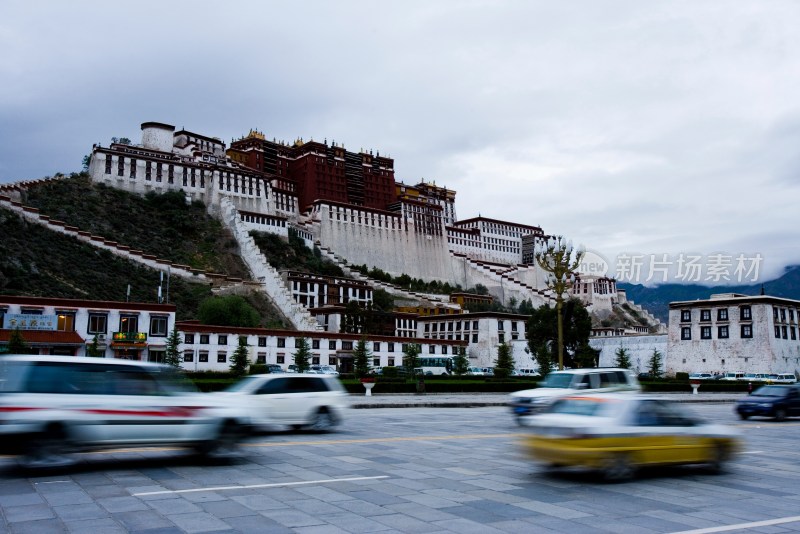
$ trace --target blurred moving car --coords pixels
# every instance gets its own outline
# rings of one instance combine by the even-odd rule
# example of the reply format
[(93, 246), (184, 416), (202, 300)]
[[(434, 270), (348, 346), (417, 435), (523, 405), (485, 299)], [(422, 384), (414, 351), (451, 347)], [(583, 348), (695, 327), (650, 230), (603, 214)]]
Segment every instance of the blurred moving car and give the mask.
[(737, 401), (735, 410), (741, 419), (745, 420), (752, 416), (762, 416), (771, 417), (777, 420), (783, 420), (788, 416), (800, 415), (800, 386), (794, 385), (779, 385), (765, 385), (758, 388), (746, 397)]
[(533, 458), (551, 467), (575, 466), (601, 470), (607, 480), (618, 481), (631, 478), (638, 467), (672, 464), (706, 464), (717, 472), (740, 447), (737, 430), (722, 425), (707, 423), (687, 413), (678, 405), (662, 400), (635, 395), (607, 394), (601, 395), (569, 396), (555, 401), (546, 412), (529, 418), (532, 435), (524, 440), (524, 447)]
[(122, 446), (185, 446), (205, 454), (233, 451), (237, 443), (247, 435), (250, 427), (246, 414), (212, 395), (199, 393), (190, 381), (173, 367), (139, 361), (69, 356), (14, 356), (0, 357), (0, 447), (3, 452), (21, 454), (20, 463), (27, 467), (54, 467), (71, 463), (72, 452)]
[(576, 369), (550, 372), (543, 381), (539, 383), (537, 388), (518, 391), (510, 394), (509, 404), (518, 424), (525, 425), (525, 418), (543, 410), (557, 398), (578, 392), (593, 393), (620, 392), (637, 392), (641, 390), (641, 386), (633, 372), (627, 369), (611, 368), (592, 368), (588, 369)]
[(216, 395), (232, 400), (233, 404), (246, 412), (249, 419), (256, 428), (266, 429), (275, 425), (289, 426), (296, 430), (304, 428), (319, 431), (330, 430), (342, 422), (344, 410), (348, 407), (348, 395), (337, 377), (330, 375), (304, 374), (262, 375), (250, 375)]

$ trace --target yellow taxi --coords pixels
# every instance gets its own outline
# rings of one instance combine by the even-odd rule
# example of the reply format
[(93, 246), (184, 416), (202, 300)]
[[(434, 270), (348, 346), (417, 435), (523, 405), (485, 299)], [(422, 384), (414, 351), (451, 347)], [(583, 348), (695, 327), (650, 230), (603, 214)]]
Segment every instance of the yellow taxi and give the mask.
[(631, 478), (638, 467), (675, 464), (705, 464), (718, 472), (739, 448), (738, 432), (731, 427), (706, 422), (684, 411), (680, 406), (661, 399), (619, 394), (568, 396), (555, 401), (544, 413), (528, 417), (526, 423), (530, 428), (530, 435), (524, 439), (523, 446), (533, 458), (553, 468), (575, 466), (601, 470), (607, 480), (617, 481)]

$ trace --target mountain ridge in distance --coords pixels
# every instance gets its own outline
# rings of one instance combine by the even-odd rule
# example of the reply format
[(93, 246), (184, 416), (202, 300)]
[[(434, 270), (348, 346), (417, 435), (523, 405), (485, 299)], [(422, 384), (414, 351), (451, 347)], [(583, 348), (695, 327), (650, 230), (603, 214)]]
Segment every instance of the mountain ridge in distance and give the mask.
[(783, 274), (779, 277), (770, 281), (758, 282), (751, 284), (707, 286), (696, 284), (664, 284), (652, 287), (647, 287), (640, 284), (618, 283), (617, 287), (626, 291), (628, 299), (645, 308), (666, 324), (668, 320), (668, 309), (670, 302), (708, 299), (712, 294), (727, 293), (736, 293), (748, 295), (760, 295), (763, 286), (765, 295), (800, 300), (800, 265), (792, 265), (786, 267)]

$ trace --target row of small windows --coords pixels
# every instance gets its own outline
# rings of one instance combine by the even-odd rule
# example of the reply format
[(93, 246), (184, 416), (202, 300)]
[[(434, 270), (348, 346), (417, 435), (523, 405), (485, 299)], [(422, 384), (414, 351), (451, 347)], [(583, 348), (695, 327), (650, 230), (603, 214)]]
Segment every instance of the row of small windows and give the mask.
[[(752, 320), (752, 312), (750, 306), (739, 306), (740, 314), (740, 320)], [(728, 308), (717, 308), (717, 321), (729, 321), (729, 312)], [(700, 309), (700, 322), (710, 322), (712, 317), (712, 309)], [(681, 322), (692, 322), (692, 310), (681, 310)]]
[[(789, 322), (795, 322), (795, 310), (791, 308), (783, 308), (773, 307), (773, 318), (775, 322), (786, 322), (787, 316), (788, 314)], [(800, 315), (800, 312), (797, 313)]]
[[(102, 313), (89, 313), (86, 330), (89, 335), (108, 334), (108, 314)], [(160, 315), (149, 315), (149, 336), (154, 337), (164, 337), (168, 336), (169, 317)], [(72, 312), (60, 311), (56, 310), (56, 322), (55, 327), (56, 331), (69, 332), (75, 332), (76, 313)], [(117, 332), (134, 333), (139, 333), (139, 317), (135, 315), (129, 315), (121, 314)], [(35, 326), (37, 316), (43, 315), (43, 309), (31, 309), (21, 308), (21, 314), (33, 317), (29, 321)], [(4, 324), (4, 315), (8, 311), (4, 308), (0, 308), (0, 325)], [(9, 323), (13, 329), (16, 326), (14, 322)], [(17, 326), (23, 327), (27, 326), (21, 324)]]
[[(740, 337), (743, 339), (748, 339), (753, 337), (753, 332), (752, 325), (748, 324), (745, 324), (740, 326)], [(728, 325), (722, 325), (717, 327), (717, 339), (728, 339), (730, 336), (730, 330)], [(712, 339), (712, 326), (700, 326), (700, 339)], [(681, 327), (681, 340), (692, 340), (692, 327)]]

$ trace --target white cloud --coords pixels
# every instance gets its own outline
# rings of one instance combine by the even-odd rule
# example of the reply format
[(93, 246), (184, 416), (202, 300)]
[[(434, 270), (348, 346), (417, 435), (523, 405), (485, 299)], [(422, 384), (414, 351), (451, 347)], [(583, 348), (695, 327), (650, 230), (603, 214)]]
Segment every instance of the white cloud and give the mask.
[(208, 1), (138, 2), (134, 7), (95, 2), (27, 2), (8, 0), (0, 8), (0, 122), (0, 181), (6, 182), (77, 170), (93, 142), (107, 143), (111, 136), (138, 138), (141, 121), (162, 121), (229, 140), (257, 127), (270, 137), (337, 140), (351, 149), (373, 149), (396, 158), (397, 178), (410, 183), (425, 178), (457, 190), (459, 217), (488, 216), (542, 226), (547, 233), (565, 234), (610, 257), (625, 251), (652, 253), (760, 251), (773, 272), (800, 259), (796, 227), (800, 134), (800, 32), (800, 5), (793, 1), (686, 2), (591, 1), (563, 4), (541, 1), (364, 2), (358, 1), (288, 3), (234, 2), (223, 9)]

